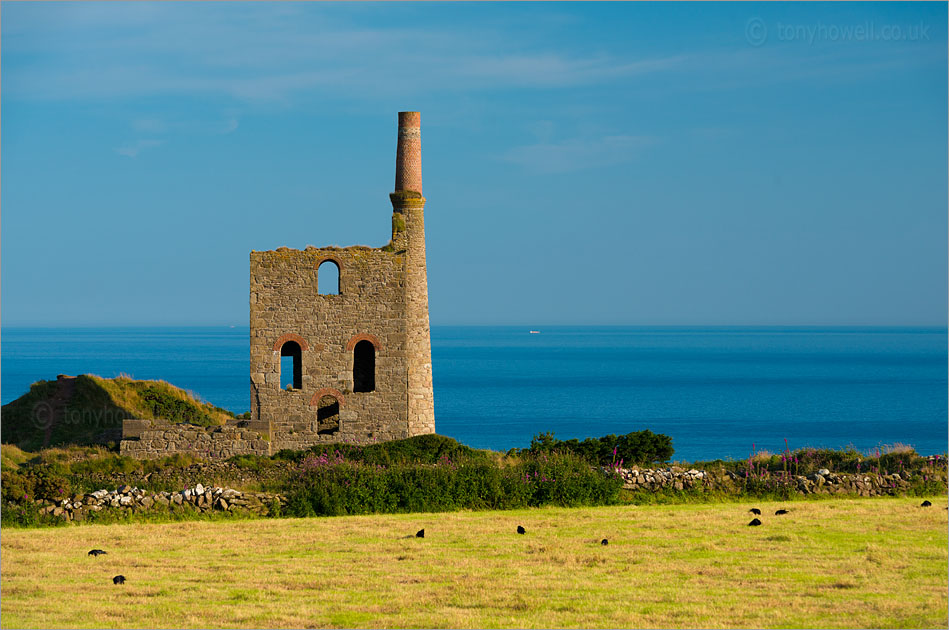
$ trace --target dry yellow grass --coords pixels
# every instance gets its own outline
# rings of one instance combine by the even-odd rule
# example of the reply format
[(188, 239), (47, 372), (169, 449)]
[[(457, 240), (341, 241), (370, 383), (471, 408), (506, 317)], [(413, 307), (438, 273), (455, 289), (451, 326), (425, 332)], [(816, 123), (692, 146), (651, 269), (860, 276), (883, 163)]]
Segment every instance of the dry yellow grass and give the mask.
[(110, 379), (88, 374), (101, 388), (107, 392), (116, 405), (124, 409), (135, 411), (135, 416), (147, 419), (158, 419), (143, 402), (140, 392), (132, 385), (136, 383), (149, 383), (153, 387), (157, 388), (164, 394), (188, 404), (200, 407), (216, 424), (225, 424), (230, 416), (213, 408), (210, 404), (203, 401), (193, 392), (179, 388), (164, 380), (138, 381), (125, 374)]
[[(921, 509), (918, 498), (794, 502), (788, 516), (772, 516), (778, 504), (762, 503), (764, 526), (747, 528), (749, 504), (621, 507), (166, 524), (96, 526), (4, 531), (2, 538), (2, 627), (489, 627), (947, 627), (947, 520), (944, 497)], [(93, 547), (109, 553), (96, 559), (85, 555)], [(114, 587), (111, 577), (124, 574), (128, 584)], [(406, 537), (425, 527), (426, 538)], [(519, 523), (528, 530), (525, 536), (514, 533)]]

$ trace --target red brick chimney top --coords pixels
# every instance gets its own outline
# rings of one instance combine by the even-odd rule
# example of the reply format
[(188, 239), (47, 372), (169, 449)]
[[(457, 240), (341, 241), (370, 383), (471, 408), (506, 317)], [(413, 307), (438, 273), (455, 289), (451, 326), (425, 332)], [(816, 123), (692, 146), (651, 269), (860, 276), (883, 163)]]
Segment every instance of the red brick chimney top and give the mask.
[(399, 121), (396, 166), (395, 191), (414, 191), (422, 194), (421, 153), (420, 128), (420, 112), (399, 112)]

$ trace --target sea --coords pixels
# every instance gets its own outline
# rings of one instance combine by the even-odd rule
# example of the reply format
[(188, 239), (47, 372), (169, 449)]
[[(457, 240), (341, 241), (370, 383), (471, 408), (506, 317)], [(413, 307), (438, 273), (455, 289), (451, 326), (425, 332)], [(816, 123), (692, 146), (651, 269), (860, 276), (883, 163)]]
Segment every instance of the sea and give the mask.
[[(854, 448), (867, 453), (897, 445), (910, 445), (922, 454), (944, 454), (947, 450), (947, 328), (646, 327), (543, 327), (532, 333), (527, 327), (432, 327), (432, 344), (437, 432), (473, 447), (502, 451), (529, 445), (533, 436), (550, 431), (557, 439), (584, 438), (646, 430), (671, 436), (677, 461), (747, 458), (754, 451), (777, 452), (805, 447)], [(238, 413), (249, 410), (249, 333), (247, 327), (3, 328), (0, 332), (0, 387), (4, 404), (24, 394), (33, 382), (66, 374), (128, 375), (138, 379), (162, 379), (190, 391), (202, 399)]]

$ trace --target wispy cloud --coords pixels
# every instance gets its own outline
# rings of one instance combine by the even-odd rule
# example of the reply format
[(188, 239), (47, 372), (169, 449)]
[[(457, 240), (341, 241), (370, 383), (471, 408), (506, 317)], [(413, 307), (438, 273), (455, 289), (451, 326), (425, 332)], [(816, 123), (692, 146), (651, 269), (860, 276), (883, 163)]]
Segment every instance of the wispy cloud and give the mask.
[(378, 98), (449, 91), (536, 90), (602, 86), (634, 86), (654, 77), (674, 76), (661, 84), (665, 91), (723, 89), (780, 82), (846, 80), (881, 72), (896, 72), (912, 64), (945, 62), (943, 42), (905, 42), (871, 49), (867, 46), (806, 47), (774, 44), (756, 48), (747, 45), (709, 50), (668, 47), (664, 51), (606, 43), (595, 48), (572, 45), (565, 26), (539, 20), (532, 33), (521, 24), (491, 22), (453, 26), (428, 20), (428, 29), (390, 8), (286, 3), (56, 3), (27, 6), (14, 3), (3, 12), (4, 98), (32, 100), (112, 100), (162, 96), (219, 97), (238, 103), (291, 103), (302, 95)]
[(120, 155), (131, 158), (136, 158), (142, 151), (162, 145), (165, 142), (161, 140), (139, 140), (137, 142), (113, 149), (115, 152)]
[(39, 20), (42, 9), (28, 11), (33, 20), (19, 19), (4, 43), (5, 69), (5, 93), (14, 98), (53, 100), (130, 98), (158, 95), (226, 96), (241, 102), (285, 101), (302, 92), (327, 91), (350, 94), (496, 88), (552, 88), (588, 85), (665, 71), (681, 65), (687, 57), (636, 58), (604, 52), (589, 54), (560, 47), (553, 51), (547, 43), (527, 47), (521, 38), (507, 37), (502, 28), (473, 37), (468, 29), (357, 25), (337, 12), (315, 7), (277, 9), (235, 5), (165, 6), (150, 4), (140, 7), (71, 6), (52, 12), (59, 19)]
[(555, 142), (545, 142), (515, 147), (505, 152), (503, 159), (518, 165), (530, 171), (540, 173), (562, 173), (612, 165), (628, 161), (637, 158), (644, 148), (655, 143), (655, 138), (644, 136), (620, 135), (611, 135), (602, 137), (584, 138), (576, 138)]

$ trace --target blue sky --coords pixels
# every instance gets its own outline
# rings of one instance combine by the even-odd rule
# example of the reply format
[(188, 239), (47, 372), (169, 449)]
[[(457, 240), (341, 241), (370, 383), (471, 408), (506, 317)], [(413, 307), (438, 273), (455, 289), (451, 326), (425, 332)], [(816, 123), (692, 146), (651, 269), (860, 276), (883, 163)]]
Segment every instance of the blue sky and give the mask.
[(947, 4), (596, 4), (2, 3), (2, 23), (2, 320), (4, 325), (246, 325), (250, 249), (385, 243), (389, 235), (397, 111), (421, 110), (431, 319), (433, 324), (946, 325), (947, 311)]

